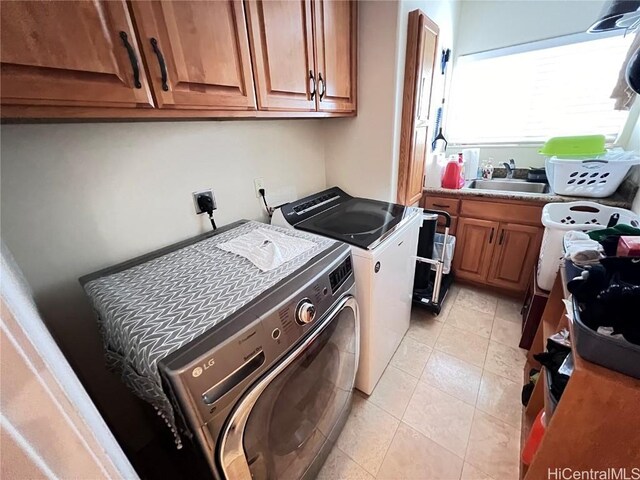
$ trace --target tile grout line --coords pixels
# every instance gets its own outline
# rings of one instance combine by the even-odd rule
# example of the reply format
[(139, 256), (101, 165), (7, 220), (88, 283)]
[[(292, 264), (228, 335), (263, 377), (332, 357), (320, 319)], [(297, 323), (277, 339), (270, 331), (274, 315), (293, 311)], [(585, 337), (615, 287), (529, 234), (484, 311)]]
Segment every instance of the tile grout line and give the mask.
[[(446, 354), (454, 357), (457, 359), (473, 365), (479, 368), (484, 368), (484, 362), (486, 359), (486, 351), (484, 357), (482, 366), (475, 365), (467, 360), (463, 359), (452, 353), (441, 350), (436, 348), (434, 343), (433, 349)], [(463, 333), (473, 335), (484, 340), (490, 341), (490, 339), (481, 336), (472, 332), (464, 330), (452, 325), (447, 325), (451, 328)], [(488, 349), (488, 343), (487, 345), (487, 351)]]
[[(460, 454), (443, 445), (428, 435), (419, 430), (414, 426), (403, 420), (399, 422), (402, 423), (425, 438), (432, 442), (439, 447), (451, 454), (460, 459), (464, 462), (464, 458), (460, 456)], [(465, 455), (466, 453), (466, 446), (465, 448)]]
[(476, 411), (478, 410), (475, 406), (472, 417), (469, 433), (469, 437), (468, 435), (466, 446), (465, 444), (465, 450), (463, 458), (463, 462), (467, 462), (467, 455), (469, 447), (470, 442), (471, 434), (473, 427), (474, 422), (476, 415)]
[[(364, 465), (360, 464), (357, 460), (353, 458), (347, 453), (343, 450), (339, 448), (337, 444), (337, 439), (334, 444), (334, 448), (337, 448), (352, 461), (364, 471), (369, 475), (375, 479), (383, 463), (390, 446), (394, 439), (397, 432), (398, 427), (401, 421), (381, 407), (372, 402), (371, 401), (371, 405), (381, 410), (385, 413), (391, 416), (395, 420), (399, 420), (395, 428), (394, 433), (389, 444), (385, 450), (385, 454), (383, 455), (383, 459), (375, 474), (372, 474)], [(366, 402), (368, 402), (370, 396), (366, 396), (368, 397), (362, 399)]]
[[(385, 461), (390, 448), (393, 442), (394, 441), (398, 431), (400, 423), (403, 421), (401, 420), (400, 419), (395, 428), (395, 430), (390, 442), (388, 444), (384, 454), (382, 457), (382, 461), (379, 466), (376, 472), (373, 476), (376, 480), (377, 479), (381, 469), (384, 464), (384, 460)], [(367, 472), (369, 471), (365, 469)]]

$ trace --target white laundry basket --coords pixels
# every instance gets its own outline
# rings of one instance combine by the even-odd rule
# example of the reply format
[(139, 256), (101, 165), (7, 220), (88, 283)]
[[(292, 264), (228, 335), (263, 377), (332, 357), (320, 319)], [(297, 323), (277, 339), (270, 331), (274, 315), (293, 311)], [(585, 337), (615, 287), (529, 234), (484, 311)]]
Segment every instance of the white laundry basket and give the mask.
[(617, 223), (630, 225), (636, 227), (640, 227), (640, 218), (629, 210), (601, 205), (597, 203), (586, 201), (578, 201), (563, 203), (549, 203), (542, 210), (542, 222), (545, 227), (538, 263), (537, 279), (539, 287), (545, 290), (551, 290), (563, 255), (563, 237), (566, 232), (571, 230), (588, 231), (600, 229), (606, 227), (612, 215), (616, 213), (620, 216)]
[(602, 198), (612, 195), (623, 181), (629, 170), (634, 165), (640, 163), (640, 159), (632, 152), (616, 151), (610, 151), (601, 156), (588, 158), (572, 157), (548, 157), (545, 162), (546, 173), (550, 187), (557, 194), (583, 197)]

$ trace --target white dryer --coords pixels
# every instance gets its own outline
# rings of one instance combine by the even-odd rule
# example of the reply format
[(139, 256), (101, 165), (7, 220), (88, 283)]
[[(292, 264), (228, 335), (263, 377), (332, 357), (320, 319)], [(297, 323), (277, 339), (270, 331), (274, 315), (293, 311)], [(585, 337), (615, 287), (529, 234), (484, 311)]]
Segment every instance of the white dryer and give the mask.
[(272, 224), (298, 229), (343, 241), (351, 245), (360, 313), (361, 331), (360, 360), (355, 386), (364, 393), (371, 394), (409, 326), (418, 236), (422, 218), (421, 209), (368, 199), (351, 197), (339, 188), (335, 187), (280, 207), (273, 213)]

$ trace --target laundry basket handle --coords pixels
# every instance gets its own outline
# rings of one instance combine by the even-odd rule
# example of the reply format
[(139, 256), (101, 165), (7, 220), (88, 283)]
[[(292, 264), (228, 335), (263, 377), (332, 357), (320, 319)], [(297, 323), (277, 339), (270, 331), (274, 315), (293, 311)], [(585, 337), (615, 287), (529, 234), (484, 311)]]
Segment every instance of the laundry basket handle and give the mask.
[(570, 211), (575, 211), (593, 213), (598, 213), (602, 211), (595, 203), (589, 202), (572, 202), (573, 203), (569, 208)]

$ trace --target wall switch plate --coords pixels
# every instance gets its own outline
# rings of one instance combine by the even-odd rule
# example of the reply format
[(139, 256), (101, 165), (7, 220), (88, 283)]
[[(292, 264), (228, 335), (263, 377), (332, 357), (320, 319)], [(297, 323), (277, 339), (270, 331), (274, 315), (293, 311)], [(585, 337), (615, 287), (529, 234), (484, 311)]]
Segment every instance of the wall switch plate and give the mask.
[(214, 210), (217, 209), (217, 204), (212, 189), (202, 190), (204, 191), (193, 192), (192, 196), (196, 213), (199, 214), (205, 213), (200, 207), (198, 204), (198, 198), (201, 194), (210, 197), (213, 202), (213, 206)]
[(262, 196), (261, 195), (259, 191), (260, 189), (264, 189), (264, 179), (262, 178), (254, 178), (254, 183), (256, 198), (260, 198)]

